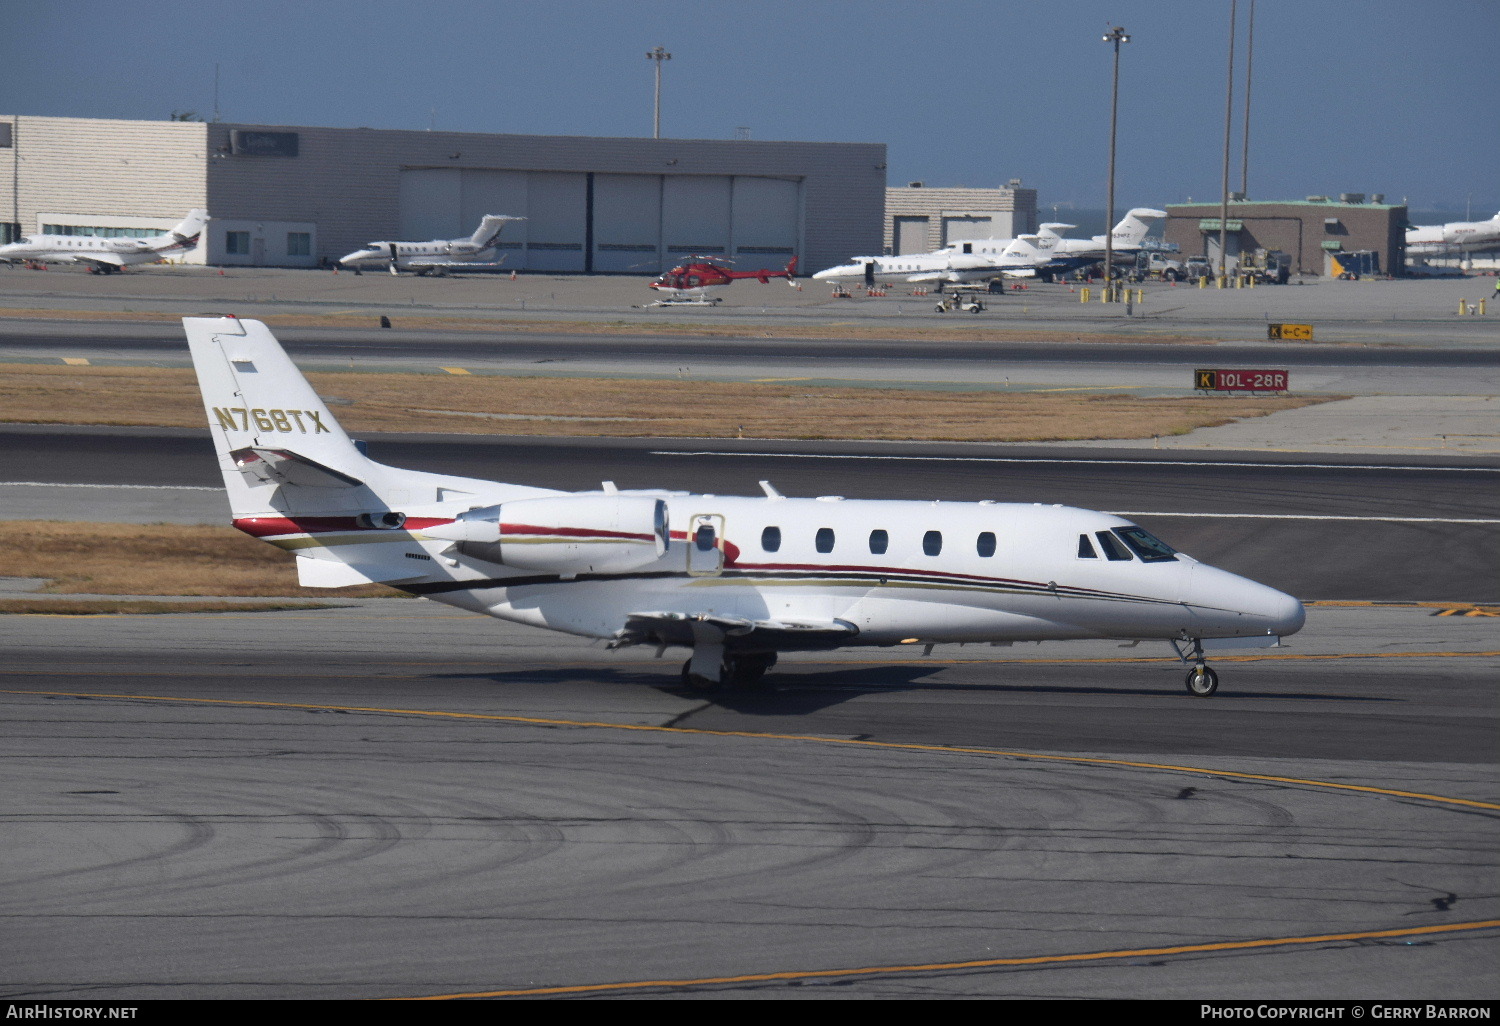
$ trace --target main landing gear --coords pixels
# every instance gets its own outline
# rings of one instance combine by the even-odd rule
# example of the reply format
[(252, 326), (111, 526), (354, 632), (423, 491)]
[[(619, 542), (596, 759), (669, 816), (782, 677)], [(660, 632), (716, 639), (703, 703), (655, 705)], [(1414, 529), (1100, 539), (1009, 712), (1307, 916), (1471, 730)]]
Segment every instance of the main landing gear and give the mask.
[(749, 689), (759, 686), (765, 674), (775, 663), (777, 658), (776, 653), (727, 653), (721, 658), (717, 680), (694, 670), (692, 658), (683, 664), (682, 679), (684, 686), (691, 690), (700, 692), (713, 691), (722, 686)]

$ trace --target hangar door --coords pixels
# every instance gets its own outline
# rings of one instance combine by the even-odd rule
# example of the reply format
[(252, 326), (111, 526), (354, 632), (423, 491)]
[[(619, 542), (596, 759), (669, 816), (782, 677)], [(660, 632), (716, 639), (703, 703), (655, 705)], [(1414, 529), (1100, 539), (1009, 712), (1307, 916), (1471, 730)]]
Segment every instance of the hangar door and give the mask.
[(994, 238), (1003, 238), (1009, 236), (1011, 218), (1007, 213), (968, 213), (956, 215), (943, 214), (942, 219), (942, 243), (945, 247), (955, 242)]
[(498, 249), (507, 267), (517, 270), (654, 274), (696, 254), (734, 259), (746, 269), (781, 268), (799, 249), (801, 237), (801, 185), (800, 180), (731, 175), (657, 175), (444, 168), (403, 169), (400, 179), (400, 239), (420, 240), (468, 237), (486, 213), (523, 215), (527, 220), (506, 226)]

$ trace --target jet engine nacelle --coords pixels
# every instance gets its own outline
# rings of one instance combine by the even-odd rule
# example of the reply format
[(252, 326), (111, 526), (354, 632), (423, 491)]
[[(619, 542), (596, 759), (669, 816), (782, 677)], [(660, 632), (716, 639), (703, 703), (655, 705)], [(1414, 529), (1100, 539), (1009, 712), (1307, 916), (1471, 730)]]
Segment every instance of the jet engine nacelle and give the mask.
[(652, 564), (666, 552), (670, 540), (666, 502), (655, 498), (606, 494), (522, 499), (460, 513), (453, 523), (421, 529), (426, 537), (459, 542), (463, 554), (516, 569), (564, 574), (629, 571)]

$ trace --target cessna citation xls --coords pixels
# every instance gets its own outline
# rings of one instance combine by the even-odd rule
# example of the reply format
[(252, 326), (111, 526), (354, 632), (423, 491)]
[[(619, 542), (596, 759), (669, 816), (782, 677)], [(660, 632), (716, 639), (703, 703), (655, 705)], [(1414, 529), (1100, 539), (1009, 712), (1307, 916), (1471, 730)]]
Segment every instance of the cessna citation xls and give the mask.
[(236, 528), (293, 553), (302, 585), (329, 588), (376, 582), (479, 613), (621, 645), (691, 648), (682, 678), (691, 687), (755, 683), (783, 652), (866, 646), (1071, 639), (1164, 639), (1195, 664), (1186, 677), (1189, 692), (1214, 693), (1218, 676), (1204, 664), (1204, 640), (1269, 646), (1303, 626), (1303, 606), (1289, 595), (1188, 558), (1122, 517), (1077, 508), (1036, 504), (788, 498), (763, 481), (763, 497), (732, 497), (659, 490), (562, 491), (393, 468), (371, 460), (345, 433), (263, 323), (226, 317), (183, 319)]
[(116, 273), (126, 266), (155, 262), (175, 254), (185, 253), (197, 247), (202, 231), (210, 218), (204, 209), (192, 209), (184, 219), (168, 232), (143, 238), (122, 237), (118, 238), (78, 235), (34, 235), (0, 247), (0, 261), (23, 262), (40, 264), (63, 263), (87, 264), (91, 273)]

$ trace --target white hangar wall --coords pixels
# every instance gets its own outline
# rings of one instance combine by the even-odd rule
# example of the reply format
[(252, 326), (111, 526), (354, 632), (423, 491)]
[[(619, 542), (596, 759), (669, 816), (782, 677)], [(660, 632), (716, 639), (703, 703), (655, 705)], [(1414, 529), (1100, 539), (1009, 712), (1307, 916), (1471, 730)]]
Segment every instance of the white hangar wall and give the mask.
[(484, 213), (511, 214), (528, 219), (507, 226), (500, 239), (507, 266), (527, 270), (651, 274), (695, 253), (729, 256), (745, 268), (780, 267), (795, 253), (805, 273), (880, 246), (885, 200), (885, 144), (575, 137), (0, 116), (0, 177), (0, 223), (24, 233), (40, 231), (40, 214), (68, 214), (68, 224), (131, 228), (147, 217), (173, 224), (191, 207), (206, 207), (214, 219), (190, 261), (217, 264), (310, 265), (337, 258), (373, 240), (449, 238), (470, 235)]

